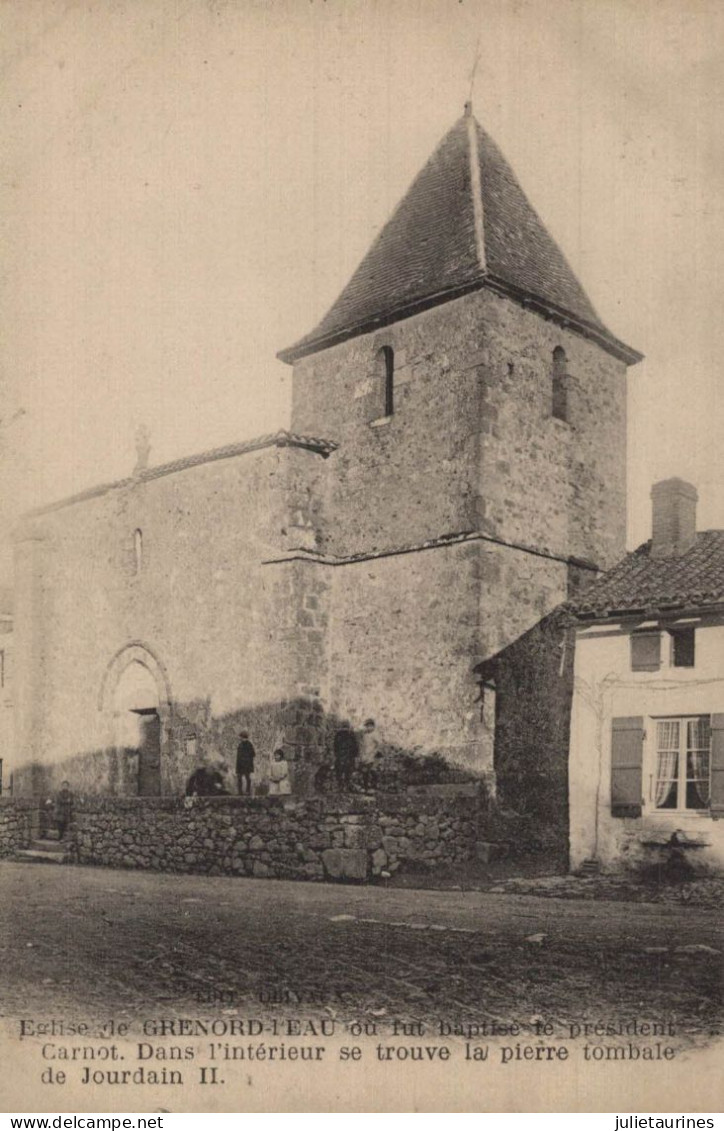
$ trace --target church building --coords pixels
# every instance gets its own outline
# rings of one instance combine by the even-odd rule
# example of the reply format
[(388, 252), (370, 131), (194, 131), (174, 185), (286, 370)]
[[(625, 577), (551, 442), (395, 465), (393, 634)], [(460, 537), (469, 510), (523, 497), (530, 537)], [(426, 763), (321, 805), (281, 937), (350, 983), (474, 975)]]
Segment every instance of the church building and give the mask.
[[(625, 550), (626, 371), (642, 357), (608, 331), (524, 193), (507, 161), (467, 107), (420, 172), (334, 305), (311, 332), (278, 355), (294, 369), (291, 429), (149, 468), (141, 455), (134, 473), (26, 515), (17, 534), (14, 638), (15, 792), (41, 793), (65, 779), (83, 793), (179, 795), (200, 759), (233, 759), (240, 730), (247, 730), (258, 753), (255, 781), (264, 781), (273, 750), (282, 746), (290, 762), (293, 793), (311, 794), (340, 722), (359, 729), (372, 718), (379, 746), (418, 758), (435, 755), (455, 771), (483, 781), (491, 795), (508, 773), (507, 804), (516, 778), (495, 736), (511, 732), (507, 718), (524, 718), (528, 688), (540, 714), (553, 683), (563, 678), (571, 710), (566, 628), (547, 631), (551, 616), (581, 582), (618, 562)], [(495, 667), (539, 636), (544, 644), (536, 679), (536, 652), (528, 653), (523, 683)], [(540, 759), (541, 729), (522, 724), (522, 758)], [(559, 744), (561, 773), (566, 774), (567, 740)]]

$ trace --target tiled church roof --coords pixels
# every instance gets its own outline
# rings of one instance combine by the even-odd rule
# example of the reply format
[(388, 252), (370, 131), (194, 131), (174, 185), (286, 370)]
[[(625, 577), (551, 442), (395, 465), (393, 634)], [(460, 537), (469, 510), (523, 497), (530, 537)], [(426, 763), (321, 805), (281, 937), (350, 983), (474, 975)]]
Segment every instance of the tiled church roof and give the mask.
[(724, 530), (711, 530), (698, 533), (691, 548), (678, 556), (655, 558), (650, 556), (651, 542), (645, 543), (585, 589), (571, 607), (582, 618), (600, 618), (635, 612), (659, 612), (667, 609), (698, 608), (724, 602)]
[(277, 432), (211, 449), (139, 471), (136, 475), (114, 482), (97, 485), (79, 493), (29, 511), (27, 517), (44, 514), (106, 494), (113, 490), (156, 479), (197, 466), (272, 447), (293, 447), (308, 450), (327, 458), (338, 446), (335, 442), (319, 438), (303, 436), (281, 429)]
[(568, 263), (529, 202), (500, 149), (467, 112), (445, 136), (411, 186), (333, 306), (312, 332), (278, 355), (287, 362), (486, 284), (542, 309), (550, 316), (570, 323), (631, 364), (642, 356), (617, 340), (601, 322)]

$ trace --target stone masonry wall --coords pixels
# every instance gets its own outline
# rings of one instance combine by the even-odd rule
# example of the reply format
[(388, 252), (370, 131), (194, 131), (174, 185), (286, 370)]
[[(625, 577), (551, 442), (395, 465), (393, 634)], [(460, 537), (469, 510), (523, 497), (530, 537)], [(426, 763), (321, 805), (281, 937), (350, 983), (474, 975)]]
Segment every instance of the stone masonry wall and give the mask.
[(375, 799), (351, 798), (284, 799), (280, 798), (162, 799), (141, 798), (89, 799), (76, 804), (71, 836), (76, 860), (82, 863), (182, 872), (319, 880), (332, 879), (366, 880), (401, 868), (424, 869), (457, 864), (473, 858), (483, 818), (479, 796), (440, 797), (402, 794), (382, 795)]
[[(591, 341), (492, 291), (484, 289), (300, 360), (294, 371), (293, 427), (300, 432), (315, 428), (340, 443), (327, 465), (326, 521), (320, 532), (320, 547), (336, 556), (389, 553), (329, 568), (332, 592), (329, 632), (329, 704), (334, 713), (359, 725), (372, 716), (383, 740), (425, 753), (437, 753), (490, 781), (493, 755), (482, 731), (472, 668), (506, 649), (568, 598), (569, 556), (609, 565), (624, 552), (626, 407), (625, 366)], [(380, 420), (380, 346), (395, 349), (395, 412)], [(567, 360), (567, 421), (552, 416), (553, 351), (563, 347)], [(474, 530), (489, 538), (399, 554), (400, 549)], [(534, 745), (536, 725), (521, 740)]]
[[(322, 535), (322, 548), (345, 555), (385, 548), (480, 528), (502, 539), (589, 559), (608, 567), (624, 551), (626, 410), (625, 365), (590, 341), (507, 298), (484, 289), (300, 360), (294, 367), (292, 428), (329, 436), (341, 445), (330, 459), (326, 525)], [(395, 349), (395, 402), (392, 416), (380, 420), (378, 349), (385, 344)], [(552, 417), (552, 360), (555, 347), (563, 347), (567, 356), (568, 422)]]
[[(340, 444), (330, 459), (326, 525), (323, 534), (323, 549), (344, 555), (389, 548), (479, 527), (478, 482), (482, 384), (475, 360), (481, 347), (482, 330), (474, 297), (450, 303), (301, 360), (294, 368), (292, 421), (295, 429), (314, 427)], [(380, 419), (378, 350), (385, 344), (395, 348), (395, 409), (391, 417)]]
[[(516, 853), (522, 855), (545, 852), (562, 864), (568, 864), (568, 759), (575, 637), (568, 614), (560, 612), (547, 617), (492, 660), (480, 667), (481, 682), (495, 688), (495, 771), (498, 811), (507, 825), (506, 839), (513, 837)], [(491, 693), (483, 686), (483, 696)]]
[(450, 763), (482, 776), (493, 768), (482, 760), (473, 666), (479, 641), (478, 594), (480, 582), (479, 564), (483, 550), (481, 542), (464, 542), (417, 552), (369, 560), (333, 568), (332, 631), (330, 637), (330, 700), (333, 712), (360, 728), (367, 717), (375, 719), (377, 740), (413, 751), (441, 754)]
[(0, 857), (11, 856), (19, 849), (27, 847), (32, 838), (35, 817), (37, 809), (36, 805), (30, 800), (7, 798), (0, 798)]
[[(24, 525), (18, 552), (18, 747), (14, 781), (21, 792), (43, 792), (67, 777), (76, 792), (128, 793), (114, 692), (130, 660), (147, 666), (156, 683), (162, 727), (162, 793), (178, 793), (200, 757), (234, 759), (239, 727), (255, 724), (259, 743), (261, 779), (274, 745), (285, 745), (295, 755), (299, 737), (287, 706), (308, 686), (320, 693), (326, 654), (320, 643), (325, 627), (323, 579), (318, 577), (308, 595), (296, 562), (269, 568), (263, 563), (289, 551), (313, 545), (325, 460), (316, 452), (290, 447), (270, 447), (148, 478), (129, 481), (96, 496), (40, 514)], [(143, 550), (140, 570), (134, 556), (134, 531), (141, 530)]]
[[(484, 530), (508, 542), (521, 542), (559, 554), (591, 560), (602, 568), (611, 567), (625, 552), (626, 486), (626, 366), (594, 343), (490, 291), (479, 294), (479, 316), (484, 327), (480, 366), (483, 382), (482, 402), (481, 489)], [(552, 361), (555, 348), (562, 347), (566, 354), (567, 421), (552, 416)]]

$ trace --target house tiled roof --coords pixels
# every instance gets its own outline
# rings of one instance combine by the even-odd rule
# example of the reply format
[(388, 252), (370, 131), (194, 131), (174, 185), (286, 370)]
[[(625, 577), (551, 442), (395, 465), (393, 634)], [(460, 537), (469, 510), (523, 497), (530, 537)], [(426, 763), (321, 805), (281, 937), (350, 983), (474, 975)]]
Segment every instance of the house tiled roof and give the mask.
[(654, 613), (669, 609), (706, 607), (724, 602), (724, 530), (711, 530), (698, 533), (691, 548), (677, 557), (652, 558), (650, 541), (644, 544), (583, 590), (571, 607), (578, 616), (584, 618), (603, 618), (634, 612)]
[(278, 356), (287, 362), (479, 287), (488, 285), (543, 309), (550, 316), (573, 325), (631, 364), (642, 356), (617, 340), (604, 326), (566, 260), (528, 200), (497, 145), (467, 112), (448, 132), (413, 183), (335, 303), (313, 331)]

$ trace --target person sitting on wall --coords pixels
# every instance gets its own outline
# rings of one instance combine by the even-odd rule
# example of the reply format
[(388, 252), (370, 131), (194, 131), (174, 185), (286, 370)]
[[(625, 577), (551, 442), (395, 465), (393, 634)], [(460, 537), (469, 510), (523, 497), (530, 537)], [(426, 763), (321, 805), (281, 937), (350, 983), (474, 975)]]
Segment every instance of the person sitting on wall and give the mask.
[(186, 796), (193, 796), (206, 797), (227, 795), (228, 791), (224, 787), (223, 775), (215, 765), (202, 765), (193, 772), (188, 780), (186, 787)]
[(358, 755), (358, 745), (356, 737), (349, 723), (344, 721), (335, 732), (333, 745), (334, 767), (339, 792), (349, 792), (351, 788), (351, 781)]
[(283, 749), (279, 748), (274, 751), (269, 771), (269, 795), (287, 795), (291, 793), (291, 784), (289, 768), (289, 764), (287, 760)]
[(239, 795), (251, 795), (251, 777), (254, 771), (255, 750), (246, 731), (241, 731), (239, 736), (240, 740), (237, 748), (236, 765), (237, 786)]
[(63, 840), (72, 817), (72, 809), (73, 797), (68, 781), (64, 780), (61, 784), (61, 788), (56, 798), (55, 805), (55, 819), (59, 840)]

